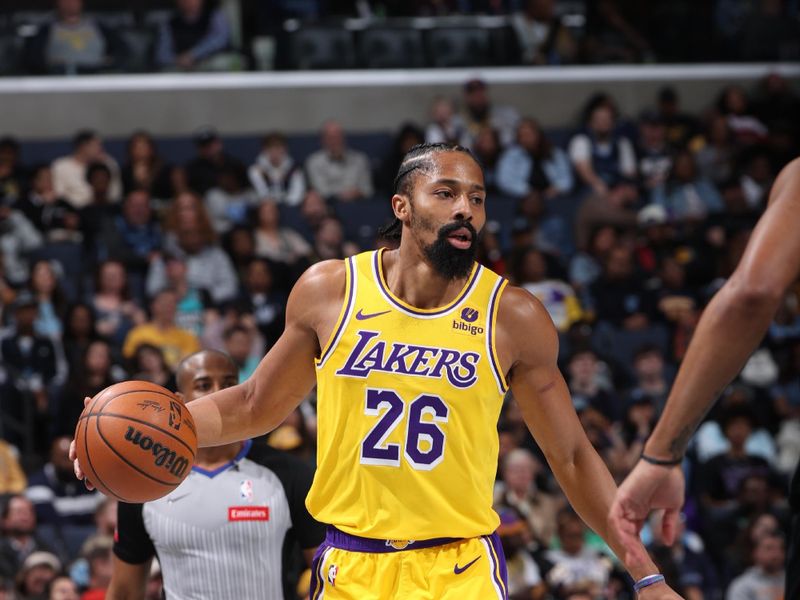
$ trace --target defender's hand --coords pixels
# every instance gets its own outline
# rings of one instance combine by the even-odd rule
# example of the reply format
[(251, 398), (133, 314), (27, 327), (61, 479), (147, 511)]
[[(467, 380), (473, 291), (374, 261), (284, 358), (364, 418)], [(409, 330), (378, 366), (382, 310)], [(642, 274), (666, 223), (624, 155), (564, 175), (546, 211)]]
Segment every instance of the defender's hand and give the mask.
[[(73, 462), (73, 467), (76, 478), (83, 481), (87, 489), (91, 490), (95, 489), (94, 485), (86, 478), (84, 473), (81, 468), (80, 464), (77, 457), (76, 444), (75, 438), (71, 442), (69, 452), (69, 457)], [(90, 396), (84, 399), (84, 407), (86, 407), (91, 400)]]

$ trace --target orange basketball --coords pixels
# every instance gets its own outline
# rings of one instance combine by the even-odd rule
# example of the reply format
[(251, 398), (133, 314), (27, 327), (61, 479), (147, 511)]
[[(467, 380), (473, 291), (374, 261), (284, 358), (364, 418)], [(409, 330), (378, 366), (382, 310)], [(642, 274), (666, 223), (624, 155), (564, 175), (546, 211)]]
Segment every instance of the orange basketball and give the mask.
[(123, 501), (141, 503), (162, 497), (179, 485), (190, 472), (197, 449), (197, 438), (194, 422), (184, 403), (174, 394), (161, 386), (146, 381), (126, 381), (108, 387), (96, 395), (85, 408), (78, 421), (75, 436), (77, 454), (81, 467), (89, 480), (103, 493)]

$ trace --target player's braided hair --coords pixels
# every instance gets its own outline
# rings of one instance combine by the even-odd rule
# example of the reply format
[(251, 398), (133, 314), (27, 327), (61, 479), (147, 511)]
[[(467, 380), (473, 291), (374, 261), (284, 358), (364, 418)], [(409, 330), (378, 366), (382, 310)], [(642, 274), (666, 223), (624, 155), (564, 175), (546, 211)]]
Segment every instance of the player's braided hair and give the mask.
[[(477, 159), (469, 149), (458, 144), (442, 143), (422, 143), (414, 146), (404, 155), (393, 184), (393, 194), (410, 195), (413, 183), (414, 176), (417, 172), (428, 173), (435, 167), (432, 157), (437, 154), (445, 152), (460, 152), (466, 154), (478, 163)], [(380, 236), (386, 239), (400, 240), (402, 231), (402, 223), (396, 216), (391, 223), (379, 230)]]

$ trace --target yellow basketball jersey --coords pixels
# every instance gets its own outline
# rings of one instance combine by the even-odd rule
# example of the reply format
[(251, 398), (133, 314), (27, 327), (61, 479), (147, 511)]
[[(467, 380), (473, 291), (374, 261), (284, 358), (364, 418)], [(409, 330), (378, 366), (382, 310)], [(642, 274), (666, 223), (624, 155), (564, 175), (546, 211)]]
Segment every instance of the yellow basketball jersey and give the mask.
[(411, 306), (390, 293), (382, 269), (382, 250), (360, 254), (347, 260), (345, 302), (335, 330), (317, 362), (318, 402), (318, 434), (317, 471), (306, 503), (311, 513), (318, 520), (353, 535), (390, 540), (422, 540), (441, 537), (472, 537), (492, 533), (500, 522), (491, 505), (498, 452), (497, 422), (507, 387), (494, 347), (498, 300), (507, 281), (477, 263), (463, 289), (454, 301), (440, 308), (425, 310)]

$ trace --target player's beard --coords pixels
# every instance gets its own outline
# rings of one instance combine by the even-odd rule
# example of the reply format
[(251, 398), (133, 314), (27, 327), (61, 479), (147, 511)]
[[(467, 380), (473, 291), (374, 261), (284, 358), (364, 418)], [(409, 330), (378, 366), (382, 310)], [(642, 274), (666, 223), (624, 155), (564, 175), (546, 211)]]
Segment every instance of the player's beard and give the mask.
[[(436, 272), (446, 280), (453, 280), (465, 278), (470, 274), (477, 254), (479, 237), (471, 223), (467, 221), (456, 221), (440, 227), (437, 233), (437, 239), (429, 245), (422, 247), (423, 253)], [(448, 241), (448, 236), (455, 231), (462, 228), (467, 229), (470, 233), (471, 242), (469, 247), (463, 250), (455, 247)], [(425, 218), (416, 218), (412, 211), (411, 220), (412, 229), (425, 229), (429, 231), (435, 231), (433, 224)]]

